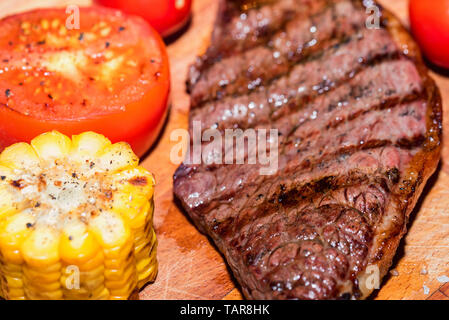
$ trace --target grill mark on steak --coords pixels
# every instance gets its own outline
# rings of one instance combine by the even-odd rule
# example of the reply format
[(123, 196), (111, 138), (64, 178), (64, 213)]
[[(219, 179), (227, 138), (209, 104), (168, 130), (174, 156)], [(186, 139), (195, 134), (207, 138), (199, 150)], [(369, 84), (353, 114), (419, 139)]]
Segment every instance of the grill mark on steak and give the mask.
[[(428, 76), (416, 46), (396, 19), (386, 11), (382, 11), (382, 25), (385, 29), (372, 31), (390, 47), (382, 48), (374, 35), (370, 44), (366, 38), (361, 39), (373, 47), (373, 52), (386, 52), (374, 61), (368, 57), (372, 51), (363, 46), (358, 51), (354, 42), (357, 33), (369, 33), (357, 26), (355, 15), (365, 15), (361, 0), (337, 0), (327, 9), (304, 22), (296, 18), (286, 22), (284, 30), (249, 42), (250, 47), (259, 41), (267, 45), (218, 55), (209, 69), (198, 70), (199, 82), (191, 88), (201, 95), (192, 98), (191, 119), (200, 119), (204, 128), (274, 128), (280, 130), (279, 169), (273, 176), (259, 176), (260, 165), (181, 165), (174, 175), (174, 192), (196, 225), (211, 237), (226, 258), (246, 297), (258, 299), (329, 299), (366, 297), (370, 291), (363, 287), (364, 272), (369, 263), (380, 267), (381, 277), (385, 275), (400, 240), (405, 231), (405, 223), (425, 183), (437, 165), (441, 135), (441, 98), (435, 84)], [(213, 89), (218, 79), (226, 81), (226, 73), (217, 72), (216, 79), (209, 77), (215, 68), (230, 71), (226, 61), (243, 61), (259, 50), (280, 52), (284, 69), (251, 70), (250, 77), (258, 73), (263, 77), (250, 88), (246, 87), (240, 92), (229, 85), (216, 96)], [(250, 120), (250, 114), (234, 115), (222, 120), (223, 111), (229, 112), (234, 103), (247, 106), (255, 101), (264, 107)], [(320, 18), (316, 34), (317, 45), (295, 53), (294, 47), (302, 47), (310, 33), (307, 28)], [(218, 23), (223, 28), (243, 11), (237, 8), (241, 1), (229, 1), (233, 7)], [(316, 85), (317, 94), (298, 95), (290, 93), (302, 85), (301, 79), (305, 79), (309, 87)], [(352, 71), (359, 56), (367, 56), (364, 66), (347, 78), (348, 73), (327, 71), (332, 68)], [(268, 99), (275, 94), (287, 96), (287, 102), (274, 108)], [(319, 77), (334, 79), (335, 86), (329, 86), (329, 81), (319, 82)], [(297, 78), (293, 78), (296, 68), (303, 68)], [(252, 66), (263, 67), (263, 63), (257, 60)], [(255, 1), (259, 4), (255, 10), (259, 10), (267, 5)], [(204, 103), (208, 99), (220, 99), (213, 103)], [(339, 29), (348, 34), (331, 32)], [(397, 53), (407, 47), (409, 52)], [(235, 56), (223, 59), (228, 53)], [(287, 43), (296, 38), (298, 43)], [(342, 61), (335, 58), (340, 53)], [(204, 80), (202, 88), (197, 85)], [(237, 76), (246, 77), (246, 72)], [(354, 51), (347, 50), (352, 45)]]
[[(269, 122), (312, 101), (316, 97), (335, 89), (349, 80), (353, 86), (362, 81), (357, 75), (376, 64), (380, 64), (385, 61), (399, 58), (398, 49), (385, 31), (365, 31), (354, 37), (352, 42), (330, 51), (319, 59), (295, 67), (289, 76), (277, 80), (264, 90), (252, 93), (247, 97), (227, 97), (222, 100), (207, 104), (203, 107), (207, 112), (200, 109), (192, 109), (191, 123), (199, 119), (204, 125), (204, 131), (208, 128), (216, 128), (221, 130), (236, 126), (243, 129)], [(381, 48), (376, 47), (373, 49), (376, 39)], [(337, 69), (331, 67), (337, 64), (342, 65)], [(365, 77), (370, 77), (373, 73), (367, 73)], [(322, 77), (326, 78), (325, 85)], [(418, 78), (416, 71), (413, 67), (415, 73)], [(309, 73), (308, 70), (315, 70)]]
[(203, 73), (203, 75), (191, 90), (191, 108), (195, 108), (212, 99), (221, 99), (224, 95), (237, 94), (242, 95), (268, 83), (273, 79), (288, 73), (295, 64), (315, 53), (331, 47), (361, 29), (365, 27), (366, 14), (355, 7), (350, 0), (336, 2), (322, 13), (318, 14), (307, 20), (293, 20), (291, 26), (287, 25), (287, 31), (276, 35), (267, 46), (260, 46), (245, 52), (240, 55), (225, 59), (214, 65)]
[[(224, 27), (217, 29), (212, 38), (212, 44), (205, 56), (205, 64), (210, 65), (216, 61), (267, 42), (272, 35), (279, 30), (283, 29), (288, 22), (293, 19), (303, 19), (322, 11), (328, 4), (328, 0), (279, 0), (269, 5), (249, 10), (238, 15), (231, 19)], [(202, 71), (206, 70), (203, 67)]]
[[(340, 115), (335, 117), (335, 119), (331, 121), (326, 125), (326, 129), (335, 128), (340, 125), (346, 121), (353, 121), (362, 115), (366, 115), (368, 113), (372, 111), (384, 110), (391, 109), (400, 104), (408, 103), (413, 102), (422, 97), (423, 93), (412, 93), (404, 97), (400, 98), (396, 96), (383, 100), (378, 104), (373, 107), (367, 110), (357, 110), (349, 115), (349, 112), (346, 116)], [(406, 114), (401, 114), (400, 116), (408, 115)]]
[(412, 140), (418, 136), (420, 137), (425, 135), (426, 127), (422, 120), (425, 119), (427, 104), (425, 101), (419, 101), (397, 106), (386, 110), (373, 110), (360, 116), (356, 121), (350, 121), (342, 122), (337, 126), (331, 127), (326, 131), (322, 133), (319, 127), (313, 132), (301, 130), (300, 128), (287, 137), (291, 144), (284, 145), (288, 148), (292, 148), (298, 153), (313, 149), (313, 151), (319, 150), (319, 154), (324, 153), (327, 148), (331, 148), (336, 145), (341, 146), (363, 144), (367, 141), (376, 139), (381, 140), (388, 140), (391, 136), (393, 141)]
[[(387, 172), (379, 172), (380, 170), (374, 163), (372, 167), (368, 167), (361, 169), (354, 168), (342, 172), (337, 176), (324, 172), (322, 177), (311, 180), (307, 177), (300, 184), (295, 186), (285, 187), (285, 191), (279, 190), (277, 186), (272, 185), (262, 190), (269, 190), (274, 188), (280, 193), (273, 193), (261, 203), (259, 203), (254, 207), (247, 205), (258, 203), (252, 198), (246, 202), (246, 206), (234, 211), (234, 215), (224, 216), (224, 220), (218, 220), (210, 226), (217, 234), (221, 238), (226, 239), (233, 236), (237, 230), (242, 230), (255, 219), (260, 219), (267, 215), (273, 214), (276, 212), (282, 212), (290, 208), (294, 208), (317, 193), (329, 192), (354, 185), (370, 181), (375, 174), (379, 174), (379, 179), (383, 179)], [(244, 209), (247, 207), (251, 209)]]
[[(295, 169), (285, 170), (283, 174), (270, 179), (261, 178), (251, 186), (243, 191), (237, 192), (231, 196), (232, 202), (222, 200), (213, 202), (206, 210), (196, 210), (199, 217), (205, 212), (209, 212), (203, 218), (220, 236), (224, 237), (229, 224), (233, 223), (236, 216), (244, 219), (244, 212), (254, 210), (260, 217), (269, 212), (268, 208), (277, 209), (294, 206), (315, 194), (321, 194), (357, 183), (361, 183), (369, 180), (382, 179), (387, 181), (386, 189), (393, 187), (401, 178), (393, 174), (397, 170), (403, 169), (400, 161), (408, 160), (415, 154), (417, 150), (398, 150), (391, 146), (383, 146), (385, 142), (379, 144), (377, 148), (370, 150), (363, 150), (359, 149), (353, 153), (337, 155), (333, 158), (323, 159), (321, 163), (312, 167), (305, 168), (300, 165)], [(240, 225), (227, 233), (231, 234), (242, 225)], [(217, 230), (217, 224), (221, 227)]]
[(194, 65), (192, 65), (189, 71), (189, 77), (187, 84), (188, 92), (194, 86), (203, 72), (215, 63), (225, 58), (252, 48), (258, 45), (266, 44), (275, 32), (283, 30), (288, 22), (293, 19), (304, 19), (323, 10), (328, 4), (330, 0), (282, 0), (278, 1), (272, 1), (269, 5), (240, 12), (232, 15), (232, 12), (236, 10), (235, 5), (229, 2), (221, 1), (219, 10), (222, 18), (217, 22), (212, 35), (211, 45), (203, 56), (199, 57)]
[[(259, 125), (255, 128), (276, 128), (280, 130), (280, 150), (293, 143), (298, 150), (301, 145), (299, 142), (308, 136), (336, 127), (349, 120), (353, 120), (358, 116), (365, 115), (369, 112), (394, 108), (397, 104), (409, 102), (425, 98), (419, 76), (411, 62), (406, 60), (389, 62), (367, 70), (337, 90), (331, 95), (324, 96), (310, 104), (302, 110), (277, 120), (268, 125)], [(202, 164), (210, 170), (214, 170), (218, 166)], [(394, 77), (388, 82), (383, 80), (387, 77), (392, 77), (392, 73)], [(247, 146), (245, 150), (245, 163), (247, 159)], [(417, 79), (409, 82), (402, 79)], [(295, 138), (287, 141), (292, 134)], [(310, 136), (306, 142), (311, 140)], [(207, 157), (211, 156), (205, 152)]]

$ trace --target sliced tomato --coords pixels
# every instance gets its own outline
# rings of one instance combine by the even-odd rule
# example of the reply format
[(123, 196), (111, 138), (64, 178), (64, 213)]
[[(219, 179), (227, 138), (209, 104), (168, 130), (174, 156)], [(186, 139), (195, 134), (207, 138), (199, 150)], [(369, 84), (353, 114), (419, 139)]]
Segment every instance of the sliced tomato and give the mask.
[(449, 0), (411, 0), (409, 4), (411, 28), (414, 35), (426, 56), (431, 62), (440, 67), (449, 68)]
[(190, 16), (192, 0), (96, 0), (97, 3), (106, 6), (122, 10), (124, 12), (131, 14), (139, 15), (149, 22), (149, 23), (165, 37), (177, 31), (187, 23)]
[(75, 11), (66, 13), (65, 9), (42, 9), (8, 17), (0, 21), (0, 149), (17, 141), (29, 141), (38, 134), (54, 129), (68, 135), (77, 134), (90, 130), (103, 134), (113, 141), (128, 141), (138, 155), (142, 155), (156, 139), (165, 118), (170, 88), (168, 57), (162, 40), (156, 31), (140, 18), (126, 15), (116, 10), (97, 7), (79, 9), (79, 17)]

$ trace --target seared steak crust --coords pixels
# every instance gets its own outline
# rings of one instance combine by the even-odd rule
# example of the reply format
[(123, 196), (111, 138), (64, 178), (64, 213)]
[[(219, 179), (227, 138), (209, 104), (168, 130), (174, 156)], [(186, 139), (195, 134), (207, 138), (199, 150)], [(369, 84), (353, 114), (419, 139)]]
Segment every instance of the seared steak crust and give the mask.
[(441, 96), (422, 61), (418, 47), (395, 17), (381, 7), (381, 29), (368, 29), (365, 24), (368, 16), (361, 0), (258, 0), (222, 0), (209, 50), (191, 67), (187, 83), (191, 96), (190, 128), (194, 121), (201, 121), (203, 131), (212, 128), (224, 131), (231, 128), (277, 129), (279, 133), (279, 161), (277, 173), (267, 176), (259, 175), (259, 164), (228, 165), (206, 164), (182, 164), (174, 175), (174, 193), (197, 226), (211, 237), (224, 255), (247, 298), (262, 299), (318, 299), (365, 298), (374, 290), (366, 284), (373, 267), (378, 267), (380, 278), (386, 274), (401, 238), (405, 234), (407, 221), (426, 182), (436, 168), (439, 160), (442, 125)]

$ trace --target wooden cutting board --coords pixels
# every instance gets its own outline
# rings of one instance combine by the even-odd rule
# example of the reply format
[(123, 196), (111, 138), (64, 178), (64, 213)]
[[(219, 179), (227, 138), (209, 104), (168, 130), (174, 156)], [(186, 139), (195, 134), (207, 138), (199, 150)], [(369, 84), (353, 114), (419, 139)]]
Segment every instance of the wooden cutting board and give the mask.
[[(184, 34), (168, 46), (170, 58), (172, 79), (172, 107), (166, 127), (157, 145), (149, 156), (143, 160), (143, 165), (155, 174), (157, 182), (156, 195), (155, 227), (159, 238), (158, 256), (161, 270), (155, 283), (146, 287), (141, 294), (141, 299), (241, 299), (241, 295), (222, 257), (208, 239), (199, 233), (192, 224), (173, 202), (172, 187), (172, 176), (177, 166), (169, 161), (170, 151), (177, 141), (170, 141), (170, 134), (174, 129), (187, 128), (189, 101), (184, 84), (188, 66), (197, 54), (205, 51), (212, 28), (217, 8), (217, 0), (194, 0), (193, 17), (191, 24)], [(403, 240), (396, 257), (393, 270), (374, 297), (378, 299), (449, 299), (449, 283), (442, 284), (443, 276), (449, 276), (449, 162), (444, 161), (449, 158), (449, 148), (445, 145), (443, 149), (442, 163), (438, 171), (429, 183), (422, 200), (412, 216), (408, 234)], [(5, 15), (37, 7), (73, 4), (88, 5), (91, 0), (18, 0), (14, 1), (0, 0), (0, 15)], [(449, 119), (449, 79), (436, 73), (432, 73), (442, 92), (444, 104), (444, 127), (449, 128), (445, 119)], [(408, 0), (384, 0), (380, 2), (397, 14), (404, 23), (408, 24)]]

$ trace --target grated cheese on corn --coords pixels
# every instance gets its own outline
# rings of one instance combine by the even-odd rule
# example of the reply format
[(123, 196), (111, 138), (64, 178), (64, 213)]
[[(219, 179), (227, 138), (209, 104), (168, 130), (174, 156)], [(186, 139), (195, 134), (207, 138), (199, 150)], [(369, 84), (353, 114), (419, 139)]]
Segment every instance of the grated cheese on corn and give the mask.
[(157, 272), (156, 248), (157, 242), (153, 227), (153, 202), (154, 180), (150, 173), (138, 165), (138, 159), (126, 143), (111, 144), (104, 136), (88, 132), (70, 138), (54, 131), (37, 136), (30, 144), (19, 143), (6, 148), (0, 155), (0, 297), (7, 299), (127, 299), (147, 283), (155, 279)]

